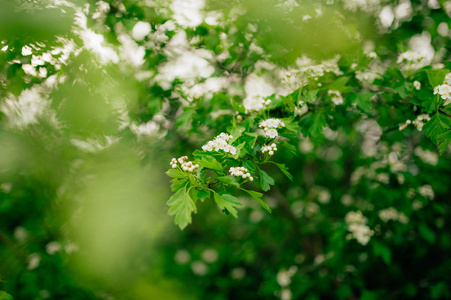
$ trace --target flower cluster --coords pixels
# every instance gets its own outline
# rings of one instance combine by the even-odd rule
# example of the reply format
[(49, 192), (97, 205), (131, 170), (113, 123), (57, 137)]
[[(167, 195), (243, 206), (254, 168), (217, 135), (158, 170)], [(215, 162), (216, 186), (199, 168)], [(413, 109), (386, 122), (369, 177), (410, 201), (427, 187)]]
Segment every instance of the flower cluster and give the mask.
[(408, 219), (405, 215), (404, 213), (399, 213), (395, 208), (392, 207), (379, 211), (379, 214), (378, 212), (380, 218), (383, 222), (387, 222), (390, 220), (398, 221), (404, 224), (408, 223)]
[(188, 157), (187, 156), (183, 156), (177, 159), (173, 157), (170, 163), (172, 168), (177, 168), (178, 164), (179, 163), (183, 171), (194, 172), (200, 166), (197, 164), (193, 164), (193, 162), (191, 161), (187, 161)]
[(226, 133), (221, 133), (220, 135), (216, 136), (213, 140), (209, 141), (203, 147), (202, 145), (202, 150), (211, 152), (212, 150), (216, 151), (223, 150), (224, 152), (231, 153), (232, 155), (236, 154), (237, 149), (228, 143), (234, 137)]
[(352, 211), (345, 216), (345, 220), (348, 226), (348, 229), (351, 233), (347, 235), (348, 240), (353, 238), (357, 240), (360, 244), (365, 245), (368, 243), (371, 237), (375, 232), (369, 228), (366, 224), (367, 220), (363, 215), (361, 211), (354, 212)]
[(422, 131), (424, 124), (430, 120), (430, 116), (427, 114), (420, 114), (422, 115), (418, 115), (416, 119), (414, 121), (408, 120), (404, 123), (399, 126), (399, 130), (401, 131), (407, 128), (408, 125), (412, 124), (419, 130), (417, 131)]
[(397, 63), (402, 65), (404, 69), (408, 70), (412, 70), (420, 68), (424, 66), (427, 62), (426, 63), (426, 58), (422, 55), (416, 52), (412, 51), (407, 51), (402, 53), (398, 56)]
[(444, 106), (450, 103), (451, 103), (451, 86), (447, 84), (441, 84), (443, 85), (436, 86), (434, 89), (434, 95), (437, 94), (438, 94), (442, 97), (441, 98), (445, 100)]
[(268, 152), (269, 155), (273, 155), (275, 150), (276, 151), (277, 151), (277, 147), (275, 143), (270, 144), (272, 145), (263, 145), (261, 149), (261, 152), (264, 153)]
[(335, 90), (330, 90), (329, 89), (328, 94), (331, 98), (332, 102), (336, 105), (340, 105), (344, 103), (343, 97), (342, 96), (340, 92)]
[(412, 123), (417, 127), (418, 131), (422, 131), (422, 129), (425, 123), (429, 121), (431, 119), (429, 115), (427, 114), (421, 114), (423, 115), (419, 115)]
[(256, 111), (260, 111), (266, 109), (269, 104), (270, 106), (271, 100), (265, 100), (260, 96), (256, 95), (252, 95), (244, 99), (243, 104), (245, 108), (246, 112)]
[(241, 177), (244, 178), (242, 179), (249, 178), (250, 181), (253, 181), (254, 179), (249, 172), (245, 167), (231, 167), (229, 171), (229, 175), (230, 174), (234, 176)]
[(274, 118), (270, 118), (260, 122), (259, 127), (263, 129), (266, 136), (275, 139), (278, 135), (277, 128), (281, 128), (285, 126), (284, 122), (278, 119)]
[(418, 81), (414, 81), (413, 83), (414, 87), (416, 90), (420, 90), (421, 88), (421, 83)]

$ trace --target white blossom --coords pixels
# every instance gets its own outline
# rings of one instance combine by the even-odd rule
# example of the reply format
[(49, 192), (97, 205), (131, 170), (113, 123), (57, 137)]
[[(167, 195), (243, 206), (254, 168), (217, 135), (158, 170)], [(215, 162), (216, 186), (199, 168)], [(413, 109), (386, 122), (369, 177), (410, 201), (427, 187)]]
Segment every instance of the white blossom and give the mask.
[(443, 100), (445, 100), (444, 106), (451, 103), (451, 86), (446, 84), (441, 84), (443, 85), (436, 86), (434, 89), (434, 95), (437, 94), (439, 94)]
[(419, 194), (424, 197), (428, 198), (432, 200), (434, 197), (434, 192), (431, 186), (432, 185), (422, 185), (418, 190)]
[(329, 89), (328, 94), (331, 98), (332, 102), (336, 105), (340, 105), (344, 103), (343, 97), (342, 96), (340, 92), (335, 90), (330, 90)]
[(179, 164), (180, 166), (180, 167), (183, 171), (192, 172), (196, 171), (199, 167), (199, 165), (197, 164), (195, 164), (191, 161), (187, 161), (188, 157), (187, 156), (183, 156), (177, 159), (173, 157), (170, 163), (170, 164), (172, 168), (177, 168)]
[(420, 90), (421, 88), (421, 83), (418, 81), (414, 81), (413, 83), (414, 87), (416, 90)]
[(217, 152), (221, 150), (225, 152), (230, 154), (235, 155), (237, 151), (237, 149), (229, 143), (233, 138), (234, 137), (226, 133), (221, 133), (212, 140), (208, 141), (207, 143), (202, 146), (202, 150), (205, 151), (212, 152), (210, 151), (215, 151)]
[(345, 216), (345, 221), (348, 225), (348, 229), (351, 233), (346, 237), (349, 239), (355, 238), (360, 244), (365, 245), (368, 243), (371, 237), (375, 232), (369, 228), (366, 224), (367, 220), (363, 215), (361, 211), (354, 212), (352, 211)]
[(261, 149), (261, 152), (264, 153), (268, 152), (269, 155), (273, 155), (276, 150), (277, 152), (277, 147), (275, 143), (270, 144), (272, 145), (263, 145)]
[(271, 100), (267, 100), (263, 99), (263, 97), (259, 95), (250, 95), (243, 100), (243, 104), (247, 113), (249, 112), (265, 110), (271, 102)]
[(231, 167), (229, 170), (229, 174), (234, 175), (232, 176), (240, 177), (244, 179), (248, 178), (251, 181), (255, 180), (254, 179), (249, 172), (245, 167)]
[(426, 64), (426, 60), (425, 56), (416, 52), (412, 51), (407, 51), (402, 53), (398, 56), (398, 57), (396, 62), (401, 65), (402, 68), (406, 70), (412, 70), (417, 69), (422, 67)]
[(398, 221), (405, 224), (406, 223), (408, 222), (408, 218), (402, 213), (398, 212), (395, 208), (392, 207), (379, 211), (378, 215), (382, 221), (387, 222), (391, 220)]

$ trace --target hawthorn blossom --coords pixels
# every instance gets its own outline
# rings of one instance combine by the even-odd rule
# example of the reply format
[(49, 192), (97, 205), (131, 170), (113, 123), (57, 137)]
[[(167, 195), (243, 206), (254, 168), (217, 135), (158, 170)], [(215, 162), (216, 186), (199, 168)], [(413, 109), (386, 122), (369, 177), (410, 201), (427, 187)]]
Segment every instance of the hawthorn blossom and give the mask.
[(199, 164), (195, 164), (191, 161), (187, 161), (188, 157), (187, 156), (183, 156), (179, 158), (178, 159), (174, 158), (171, 160), (170, 164), (172, 168), (177, 168), (179, 163), (180, 165), (180, 166), (183, 171), (192, 172), (193, 172), (199, 168)]
[(258, 111), (265, 110), (271, 102), (271, 100), (266, 100), (261, 97), (262, 96), (256, 95), (253, 95), (246, 97), (243, 102), (246, 112), (247, 113), (254, 111)]
[(413, 83), (414, 87), (416, 90), (420, 90), (421, 88), (421, 83), (418, 81), (414, 81)]
[(276, 151), (277, 151), (277, 147), (275, 143), (270, 144), (272, 145), (263, 145), (261, 149), (261, 152), (264, 153), (268, 152), (269, 155), (273, 155), (275, 150)]
[(229, 170), (229, 174), (234, 175), (232, 176), (242, 177), (243, 179), (247, 178), (251, 181), (255, 180), (254, 179), (249, 172), (245, 167), (231, 167)]
[(330, 90), (329, 89), (328, 94), (331, 98), (332, 102), (336, 105), (340, 105), (344, 103), (343, 97), (342, 96), (340, 92), (335, 90)]
[(354, 212), (352, 211), (345, 216), (345, 221), (348, 225), (348, 229), (351, 233), (347, 235), (348, 240), (353, 238), (357, 240), (360, 244), (365, 245), (368, 243), (371, 237), (375, 232), (369, 228), (366, 224), (367, 220), (363, 215), (361, 211)]
[(237, 150), (236, 148), (229, 144), (229, 141), (233, 139), (233, 136), (230, 135), (226, 133), (221, 133), (221, 134), (217, 136), (212, 140), (208, 141), (205, 145), (202, 146), (202, 150), (205, 151), (212, 152), (210, 151), (215, 151), (217, 152), (221, 150), (225, 152), (230, 154), (235, 155)]

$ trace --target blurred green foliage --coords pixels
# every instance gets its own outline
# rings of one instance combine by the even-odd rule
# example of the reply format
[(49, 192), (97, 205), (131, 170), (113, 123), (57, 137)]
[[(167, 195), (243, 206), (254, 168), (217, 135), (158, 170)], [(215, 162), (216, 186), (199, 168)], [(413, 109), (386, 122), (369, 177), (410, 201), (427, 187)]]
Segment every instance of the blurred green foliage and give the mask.
[[(15, 299), (444, 299), (450, 298), (451, 228), (448, 222), (451, 172), (451, 108), (447, 101), (434, 93), (435, 87), (443, 83), (451, 67), (449, 60), (451, 6), (445, 1), (374, 0), (370, 1), (176, 1), (0, 1), (0, 300)], [(276, 138), (278, 151), (271, 157), (261, 153), (261, 146), (269, 140), (256, 130), (260, 121), (271, 117), (283, 119), (286, 125)], [(204, 144), (223, 131), (232, 134), (239, 154), (233, 157), (226, 154), (199, 151)], [(201, 165), (199, 173), (167, 172), (174, 178), (173, 199), (166, 171), (171, 158), (185, 155)], [(256, 180), (246, 183), (226, 174), (236, 161), (248, 168)], [(372, 231), (366, 242), (353, 235), (351, 216), (361, 212), (362, 225)], [(418, 64), (396, 60), (409, 49), (427, 57)], [(248, 109), (253, 96), (271, 102), (264, 110)], [(169, 212), (184, 231), (175, 226), (165, 203), (171, 198)], [(329, 91), (339, 92), (341, 103)]]

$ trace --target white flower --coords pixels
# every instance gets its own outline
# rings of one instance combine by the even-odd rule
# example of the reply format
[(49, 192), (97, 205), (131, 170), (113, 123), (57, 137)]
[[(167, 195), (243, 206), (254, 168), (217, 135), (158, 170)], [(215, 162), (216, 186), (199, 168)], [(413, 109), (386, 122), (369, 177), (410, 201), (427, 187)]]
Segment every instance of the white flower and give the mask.
[(426, 58), (426, 57), (416, 52), (412, 51), (407, 51), (403, 53), (402, 53), (398, 56), (397, 63), (401, 65), (403, 69), (408, 70), (412, 70), (417, 69), (422, 67), (427, 63)]
[(436, 86), (434, 89), (434, 94), (438, 94), (442, 97), (441, 98), (445, 100), (444, 106), (450, 103), (451, 103), (451, 86), (446, 84), (441, 84), (443, 85)]
[(421, 88), (421, 83), (418, 81), (414, 81), (413, 83), (414, 87), (416, 90), (420, 90)]
[(234, 175), (232, 176), (242, 177), (243, 179), (247, 178), (251, 181), (253, 181), (254, 180), (250, 173), (248, 171), (245, 167), (231, 167), (229, 170), (229, 174)]
[(137, 23), (136, 23), (132, 30), (132, 37), (136, 40), (143, 40), (151, 31), (151, 26), (149, 23), (140, 21)]
[(363, 215), (361, 211), (354, 212), (350, 211), (345, 217), (345, 221), (348, 225), (348, 229), (351, 233), (346, 237), (349, 239), (355, 238), (360, 244), (365, 245), (368, 243), (371, 237), (375, 232), (369, 228), (366, 224), (367, 220)]
[(270, 144), (272, 145), (263, 145), (261, 149), (261, 152), (264, 153), (268, 152), (269, 155), (273, 155), (275, 150), (276, 152), (277, 150), (277, 148), (275, 143)]
[(424, 197), (428, 198), (432, 200), (434, 197), (434, 192), (431, 186), (429, 185), (424, 185), (418, 189), (418, 192)]
[(267, 107), (271, 102), (271, 100), (265, 100), (259, 95), (250, 95), (243, 100), (243, 105), (245, 108), (246, 112), (258, 111), (265, 110)]
[(229, 144), (227, 143), (233, 139), (233, 136), (230, 135), (226, 133), (221, 133), (212, 140), (207, 142), (207, 144), (203, 145), (202, 148), (203, 151), (210, 151), (208, 152), (222, 150), (227, 153), (231, 153), (232, 155), (236, 154), (237, 150), (236, 148)]
[(340, 92), (338, 91), (333, 90), (329, 90), (328, 93), (328, 94), (331, 98), (332, 102), (336, 105), (340, 105), (344, 103), (343, 97), (342, 96)]
[(265, 130), (265, 134), (266, 136), (271, 138), (273, 139), (277, 137), (278, 135), (278, 133), (276, 129), (273, 128)]
[(402, 213), (399, 213), (395, 208), (392, 207), (379, 211), (379, 216), (382, 221), (387, 222), (390, 220), (398, 221), (402, 223), (406, 223), (408, 222), (408, 218)]
[(284, 122), (279, 119), (274, 118), (270, 118), (260, 122), (259, 127), (265, 129), (272, 128), (276, 129), (277, 128), (285, 127), (285, 126)]
[(177, 168), (179, 163), (180, 165), (180, 166), (183, 171), (192, 172), (193, 172), (199, 168), (199, 165), (197, 164), (193, 164), (193, 162), (191, 161), (187, 161), (188, 157), (187, 156), (183, 156), (177, 159), (173, 158), (170, 163), (171, 167), (173, 168)]
[(448, 73), (445, 77), (443, 84), (448, 85), (450, 85), (451, 87), (451, 73)]
[(424, 114), (417, 116), (417, 117), (412, 123), (417, 127), (418, 131), (422, 131), (424, 124), (430, 120), (430, 118), (428, 114)]

